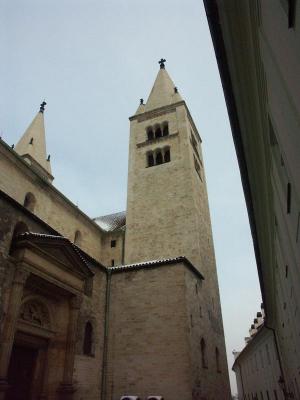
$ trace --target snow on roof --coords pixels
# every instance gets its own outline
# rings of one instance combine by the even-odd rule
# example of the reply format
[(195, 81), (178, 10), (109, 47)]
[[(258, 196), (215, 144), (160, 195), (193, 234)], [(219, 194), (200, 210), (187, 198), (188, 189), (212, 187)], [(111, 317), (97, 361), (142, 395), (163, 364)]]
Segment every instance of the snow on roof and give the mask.
[(124, 211), (120, 212), (103, 216), (100, 216), (93, 219), (104, 231), (108, 232), (115, 231), (120, 229), (125, 228), (126, 222), (126, 212)]

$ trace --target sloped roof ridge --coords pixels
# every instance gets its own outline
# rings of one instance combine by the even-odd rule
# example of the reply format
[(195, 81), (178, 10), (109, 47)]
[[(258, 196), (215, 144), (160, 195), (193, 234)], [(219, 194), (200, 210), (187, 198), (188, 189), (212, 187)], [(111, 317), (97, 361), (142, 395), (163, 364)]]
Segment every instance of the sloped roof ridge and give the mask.
[(105, 232), (114, 231), (121, 228), (125, 226), (126, 222), (126, 211), (122, 211), (120, 212), (119, 212), (93, 218), (93, 221), (99, 225)]
[(109, 267), (108, 269), (112, 271), (113, 272), (117, 272), (126, 271), (145, 268), (149, 267), (154, 266), (169, 264), (173, 264), (182, 262), (188, 266), (200, 279), (204, 280), (204, 276), (201, 273), (189, 260), (186, 256), (177, 256), (177, 257), (162, 259), (155, 260), (151, 260), (143, 262), (128, 264), (121, 265), (119, 266)]
[(64, 241), (69, 245), (70, 245), (80, 259), (88, 268), (90, 271), (90, 267), (85, 258), (82, 254), (78, 247), (67, 238), (63, 236), (59, 236), (47, 234), (32, 232), (25, 232), (17, 235), (17, 239), (27, 238), (34, 237), (41, 238), (56, 239)]

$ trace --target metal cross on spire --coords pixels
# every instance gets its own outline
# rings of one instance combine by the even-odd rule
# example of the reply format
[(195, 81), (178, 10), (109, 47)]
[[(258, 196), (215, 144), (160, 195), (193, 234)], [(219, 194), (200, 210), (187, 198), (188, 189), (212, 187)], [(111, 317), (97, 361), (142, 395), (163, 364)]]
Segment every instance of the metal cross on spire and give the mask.
[(41, 103), (40, 108), (40, 110), (39, 110), (42, 114), (44, 112), (46, 104), (47, 104), (45, 101), (45, 100)]
[(161, 58), (159, 62), (158, 63), (160, 64), (160, 68), (163, 69), (165, 68), (165, 65), (166, 59)]

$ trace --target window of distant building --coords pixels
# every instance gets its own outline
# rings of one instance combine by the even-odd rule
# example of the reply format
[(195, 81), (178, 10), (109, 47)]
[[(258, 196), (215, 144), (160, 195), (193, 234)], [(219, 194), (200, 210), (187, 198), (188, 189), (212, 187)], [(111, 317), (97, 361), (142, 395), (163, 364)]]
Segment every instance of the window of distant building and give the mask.
[(111, 248), (116, 247), (116, 240), (111, 240)]

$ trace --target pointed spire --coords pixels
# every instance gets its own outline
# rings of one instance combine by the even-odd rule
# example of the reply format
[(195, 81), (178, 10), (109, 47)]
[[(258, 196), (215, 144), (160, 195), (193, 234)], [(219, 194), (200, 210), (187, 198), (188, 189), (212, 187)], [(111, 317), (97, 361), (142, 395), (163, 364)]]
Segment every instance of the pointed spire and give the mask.
[(40, 170), (40, 172), (44, 172), (48, 179), (51, 181), (53, 180), (51, 173), (50, 156), (47, 160), (46, 143), (44, 121), (44, 112), (46, 103), (47, 102), (43, 101), (40, 106), (40, 110), (39, 111), (15, 147), (15, 151), (21, 156), (25, 159), (33, 166)]
[(166, 60), (162, 58), (158, 63), (160, 64), (160, 68), (145, 107), (144, 111), (149, 111), (157, 108), (175, 103), (181, 101), (182, 99), (177, 89), (165, 68), (165, 64)]

